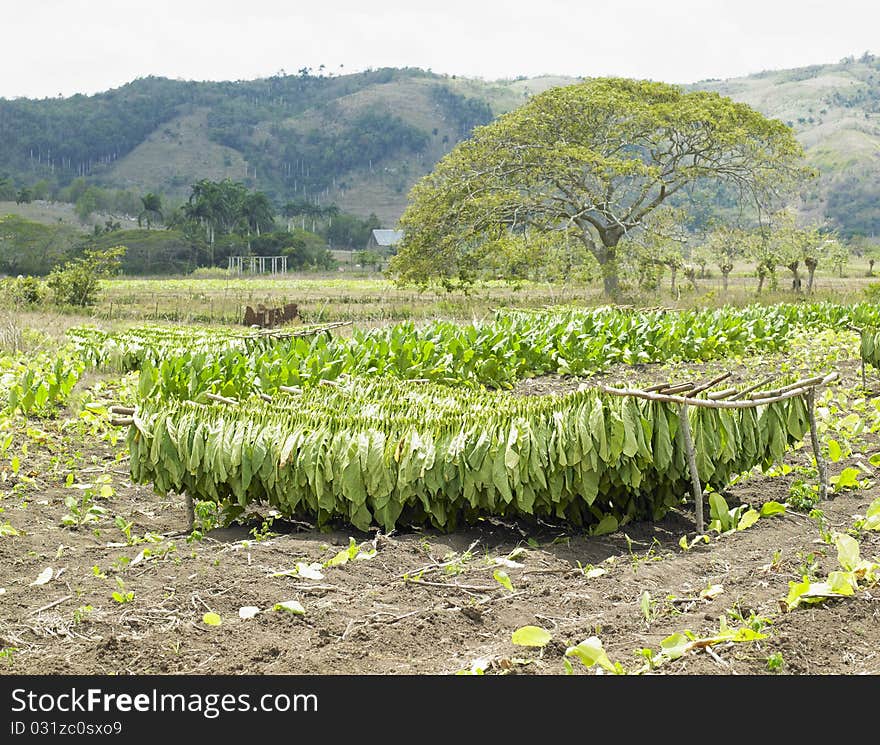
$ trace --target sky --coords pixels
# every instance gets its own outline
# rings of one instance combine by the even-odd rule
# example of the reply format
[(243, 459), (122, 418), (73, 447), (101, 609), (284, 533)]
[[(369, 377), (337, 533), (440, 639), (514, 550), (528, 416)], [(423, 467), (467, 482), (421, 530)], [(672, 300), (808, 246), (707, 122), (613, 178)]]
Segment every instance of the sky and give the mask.
[(419, 67), (441, 73), (491, 80), (548, 74), (582, 77), (613, 75), (685, 84), (709, 78), (730, 78), (767, 70), (835, 62), (867, 51), (880, 55), (880, 3), (869, 0), (599, 0), (442, 0), (308, 0), (0, 0), (0, 98), (38, 98), (97, 93), (149, 75), (189, 80), (247, 80), (308, 67), (335, 75), (382, 67)]

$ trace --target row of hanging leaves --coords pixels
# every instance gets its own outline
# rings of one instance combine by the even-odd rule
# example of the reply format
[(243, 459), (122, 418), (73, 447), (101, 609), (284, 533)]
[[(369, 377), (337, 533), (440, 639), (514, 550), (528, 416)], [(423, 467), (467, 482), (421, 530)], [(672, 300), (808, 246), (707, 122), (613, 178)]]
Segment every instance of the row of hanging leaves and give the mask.
[[(402, 383), (393, 379), (354, 379), (342, 387), (315, 386), (284, 399), (227, 404), (158, 398), (142, 398), (128, 434), (133, 480), (153, 484), (158, 493), (186, 492), (197, 499), (216, 501), (234, 512), (265, 502), (286, 516), (306, 516), (319, 522), (343, 519), (360, 528), (429, 524), (447, 530), (487, 515), (555, 518), (591, 528), (594, 533), (609, 532), (634, 519), (659, 519), (688, 493), (688, 471), (676, 404), (615, 396), (591, 389), (553, 397), (513, 397), (496, 392)], [(700, 479), (713, 488), (723, 488), (734, 474), (779, 462), (788, 447), (802, 438), (809, 427), (806, 402), (798, 396), (755, 408), (727, 409), (691, 407), (689, 412)]]

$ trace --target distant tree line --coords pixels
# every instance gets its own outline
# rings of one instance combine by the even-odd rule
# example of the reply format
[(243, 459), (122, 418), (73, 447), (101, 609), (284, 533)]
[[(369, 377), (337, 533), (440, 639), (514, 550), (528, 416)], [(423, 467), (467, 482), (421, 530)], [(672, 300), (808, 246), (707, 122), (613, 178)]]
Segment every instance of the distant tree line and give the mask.
[[(86, 199), (90, 209), (125, 206), (125, 214), (138, 220), (138, 229), (124, 229), (120, 220), (110, 217), (87, 233), (62, 223), (49, 225), (14, 215), (0, 216), (0, 274), (47, 275), (62, 262), (80, 257), (88, 250), (107, 250), (122, 244), (128, 248), (120, 262), (125, 274), (175, 274), (189, 272), (199, 267), (226, 266), (229, 255), (286, 255), (290, 270), (333, 269), (336, 264), (329, 247), (357, 250), (366, 248), (372, 229), (382, 227), (375, 214), (364, 218), (342, 212), (336, 205), (319, 205), (305, 200), (289, 201), (279, 208), (262, 192), (248, 189), (244, 184), (227, 179), (220, 181), (202, 179), (192, 185), (188, 199), (180, 205), (167, 204), (161, 195), (150, 191), (141, 195), (103, 190), (78, 179), (62, 192), (75, 201), (79, 213)], [(0, 188), (9, 191), (8, 182), (0, 181)]]

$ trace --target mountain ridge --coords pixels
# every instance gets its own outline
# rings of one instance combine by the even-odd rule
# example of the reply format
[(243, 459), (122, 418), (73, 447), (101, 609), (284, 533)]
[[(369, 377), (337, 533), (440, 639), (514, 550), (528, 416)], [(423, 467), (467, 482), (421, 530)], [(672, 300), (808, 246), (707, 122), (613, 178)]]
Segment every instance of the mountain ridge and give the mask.
[[(416, 68), (385, 68), (335, 76), (315, 76), (305, 67), (298, 75), (279, 75), (247, 81), (195, 82), (148, 76), (102, 93), (57, 99), (0, 99), (0, 173), (20, 184), (44, 180), (55, 190), (79, 178), (106, 188), (162, 192), (170, 201), (184, 201), (192, 183), (201, 178), (230, 178), (266, 192), (280, 208), (287, 201), (305, 199), (365, 216), (374, 213), (391, 228), (404, 209), (409, 188), (475, 126), (484, 124), (550, 87), (584, 79), (550, 75), (489, 81), (438, 74)], [(703, 80), (682, 88), (716, 91), (791, 125), (821, 177), (803, 190), (802, 210), (811, 219), (828, 221), (845, 234), (876, 234), (880, 223), (871, 206), (880, 198), (880, 63), (872, 54), (835, 63), (780, 70), (768, 70), (739, 78)]]

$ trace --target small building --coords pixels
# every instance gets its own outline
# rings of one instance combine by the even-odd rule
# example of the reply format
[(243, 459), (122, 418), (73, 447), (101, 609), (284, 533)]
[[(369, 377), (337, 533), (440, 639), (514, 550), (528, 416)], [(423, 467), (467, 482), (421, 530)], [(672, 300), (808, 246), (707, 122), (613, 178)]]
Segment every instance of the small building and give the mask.
[(394, 250), (403, 237), (403, 231), (390, 229), (373, 229), (366, 248), (386, 252)]

